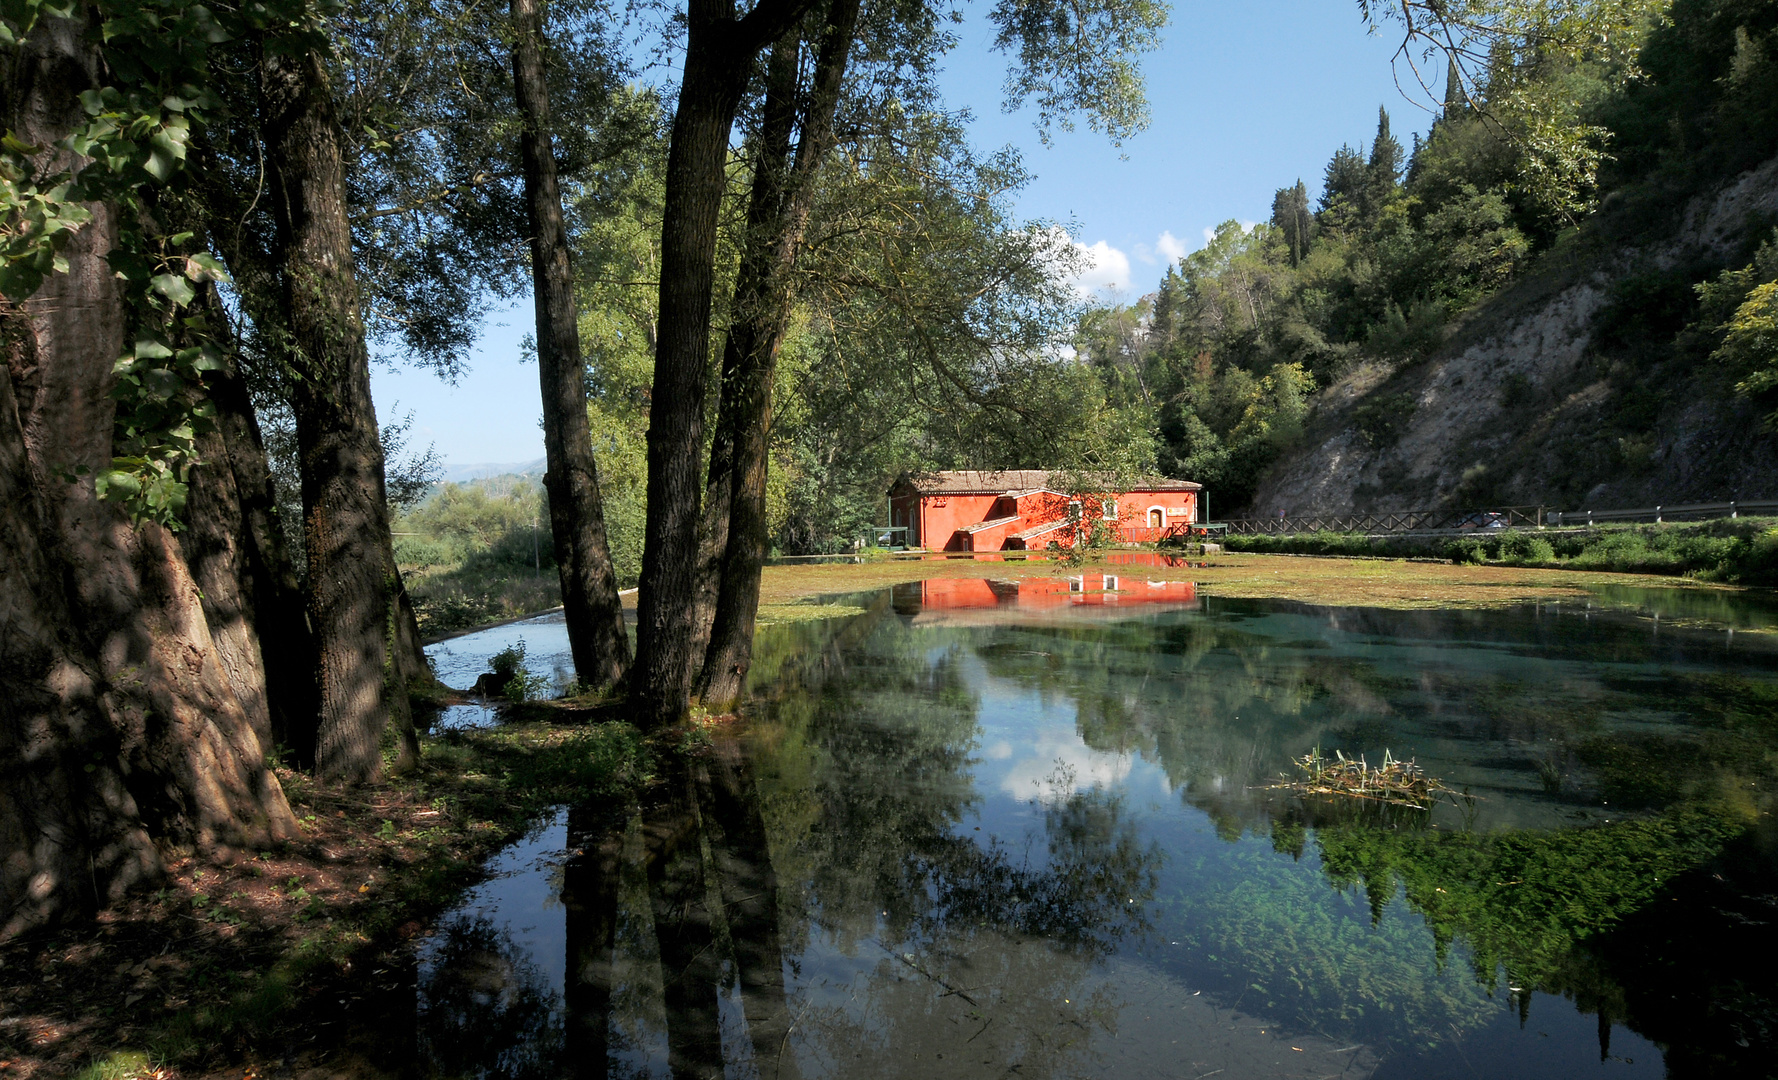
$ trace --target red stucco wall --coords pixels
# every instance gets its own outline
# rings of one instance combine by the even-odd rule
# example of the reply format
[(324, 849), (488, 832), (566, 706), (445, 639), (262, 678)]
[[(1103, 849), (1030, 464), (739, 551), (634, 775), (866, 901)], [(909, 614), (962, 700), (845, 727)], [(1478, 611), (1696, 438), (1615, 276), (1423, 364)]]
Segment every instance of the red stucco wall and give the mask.
[[(1034, 492), (1013, 502), (995, 494), (944, 495), (920, 495), (908, 492), (890, 498), (891, 524), (909, 527), (908, 545), (933, 550), (1004, 551), (1012, 534), (1067, 517), (1069, 497), (1051, 492)], [(1117, 518), (1106, 521), (1113, 529), (1148, 528), (1150, 507), (1163, 509), (1166, 527), (1197, 522), (1197, 493), (1192, 491), (1145, 491), (1128, 492), (1117, 495)], [(1020, 521), (965, 537), (957, 532), (961, 528), (1016, 513)], [(1083, 496), (1083, 517), (1089, 521), (1101, 517), (1104, 496)], [(1073, 543), (1072, 530), (1063, 530), (1039, 538), (1038, 548), (1053, 539), (1065, 545)]]

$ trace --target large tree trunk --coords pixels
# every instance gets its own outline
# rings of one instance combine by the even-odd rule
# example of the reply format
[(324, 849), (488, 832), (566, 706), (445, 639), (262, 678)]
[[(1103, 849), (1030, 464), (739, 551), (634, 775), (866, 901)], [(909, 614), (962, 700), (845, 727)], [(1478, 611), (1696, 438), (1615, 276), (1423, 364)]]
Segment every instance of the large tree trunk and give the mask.
[(819, 48), (799, 145), (792, 161), (790, 142), (797, 98), (798, 42), (791, 34), (774, 45), (759, 165), (755, 173), (746, 245), (725, 352), (718, 443), (729, 451), (728, 522), (711, 627), (702, 668), (700, 695), (707, 706), (726, 710), (739, 698), (750, 665), (762, 566), (770, 547), (766, 500), (772, 415), (772, 383), (793, 297), (790, 282), (809, 213), (814, 172), (832, 143), (832, 126), (859, 8), (859, 0), (834, 0)]
[(397, 770), (417, 761), (417, 743), (406, 693), (404, 665), (394, 649), (399, 630), (399, 582), (393, 556), (384, 485), (384, 462), (369, 381), (368, 359), (346, 209), (339, 133), (324, 65), (311, 49), (284, 51), (268, 47), (261, 65), (262, 125), (267, 151), (268, 193), (278, 228), (279, 306), (289, 344), (302, 488), (309, 621), (315, 637), (320, 708), (314, 758), (321, 776), (351, 781), (373, 780), (383, 772), (382, 739), (391, 727), (397, 741)]
[(569, 251), (552, 144), (540, 22), (535, 0), (511, 0), (514, 40), (512, 56), (516, 96), (524, 127), (520, 137), (531, 233), (530, 244), (544, 428), (551, 525), (571, 650), (578, 678), (587, 686), (601, 686), (619, 681), (629, 664), (629, 644), (604, 524), (602, 499), (591, 442)]
[[(303, 609), (302, 594), (286, 549), (262, 438), (245, 383), (234, 369), (211, 374), (207, 382), (217, 415), (216, 430), (198, 440), (199, 463), (191, 470), (186, 529), (181, 542), (231, 685), (249, 715), (264, 748), (314, 746), (317, 703), (313, 646)], [(210, 316), (220, 325), (223, 314), (215, 304)]]
[[(265, 690), (248, 686), (248, 702), (235, 692), (227, 649), (211, 633), (202, 597), (177, 538), (156, 524), (132, 525), (116, 506), (99, 501), (90, 480), (67, 483), (64, 473), (107, 469), (112, 458), (114, 361), (123, 352), (126, 324), (123, 303), (106, 257), (116, 242), (117, 219), (107, 205), (91, 203), (92, 218), (65, 251), (68, 267), (3, 318), (6, 361), (0, 386), (0, 771), (0, 937), (103, 905), (160, 870), (151, 837), (187, 841), (201, 848), (260, 844), (297, 831), (255, 729)], [(0, 60), (6, 124), (26, 142), (49, 147), (83, 117), (76, 94), (95, 86), (100, 64), (79, 20), (45, 19), (21, 48)], [(49, 172), (75, 163), (56, 151), (39, 162)]]
[(700, 482), (715, 251), (732, 125), (752, 62), (760, 49), (782, 35), (808, 8), (810, 0), (761, 0), (744, 19), (736, 20), (733, 0), (691, 0), (688, 9), (687, 53), (669, 151), (663, 213), (659, 324), (648, 433), (648, 506), (639, 601), (638, 653), (630, 684), (638, 718), (645, 725), (671, 722), (688, 709), (692, 677)]

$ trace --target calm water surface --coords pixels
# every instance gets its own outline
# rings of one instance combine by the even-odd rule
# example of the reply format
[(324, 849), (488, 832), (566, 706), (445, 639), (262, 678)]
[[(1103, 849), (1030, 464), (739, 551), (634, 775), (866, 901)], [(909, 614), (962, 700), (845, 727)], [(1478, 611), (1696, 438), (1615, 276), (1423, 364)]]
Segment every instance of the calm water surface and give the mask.
[[(426, 943), (420, 966), (420, 1048), (436, 1073), (455, 1076), (1000, 1077), (1661, 1077), (1772, 1075), (1778, 1045), (1772, 784), (1778, 784), (1778, 623), (1769, 602), (1663, 589), (1489, 612), (1341, 609), (1203, 596), (1177, 571), (1135, 566), (1112, 579), (927, 581), (863, 599), (867, 614), (762, 631), (748, 714), (627, 814), (565, 807), (512, 849)], [(1306, 803), (1264, 786), (1312, 747), (1413, 758), (1464, 796), (1426, 812)], [(493, 651), (535, 630), (523, 624), (445, 643), (470, 683)]]

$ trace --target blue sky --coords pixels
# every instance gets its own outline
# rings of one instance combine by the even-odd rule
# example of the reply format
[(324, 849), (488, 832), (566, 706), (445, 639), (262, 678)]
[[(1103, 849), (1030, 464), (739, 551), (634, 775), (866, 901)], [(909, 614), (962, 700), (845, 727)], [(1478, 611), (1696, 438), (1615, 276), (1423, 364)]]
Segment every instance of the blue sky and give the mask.
[[(1014, 201), (1021, 217), (1065, 223), (1095, 262), (1080, 284), (1110, 298), (1131, 301), (1153, 290), (1172, 261), (1204, 244), (1207, 230), (1231, 218), (1249, 222), (1267, 219), (1275, 189), (1303, 179), (1315, 196), (1326, 161), (1342, 143), (1366, 143), (1374, 132), (1378, 105), (1389, 108), (1395, 135), (1405, 145), (1430, 125), (1431, 114), (1401, 96), (1389, 63), (1397, 40), (1368, 34), (1352, 0), (1177, 0), (1162, 48), (1145, 60), (1153, 124), (1119, 148), (1085, 127), (1056, 134), (1052, 147), (1041, 146), (1028, 113), (1001, 113), (1003, 59), (990, 51), (992, 27), (980, 17), (964, 25), (943, 82), (948, 102), (973, 109), (973, 137), (979, 148), (1015, 145), (1035, 178)], [(519, 341), (530, 328), (529, 300), (490, 317), (465, 374), (453, 388), (424, 370), (373, 368), (373, 394), (385, 422), (395, 409), (415, 414), (410, 440), (419, 447), (434, 442), (449, 465), (529, 462), (542, 456), (536, 368), (519, 362)]]

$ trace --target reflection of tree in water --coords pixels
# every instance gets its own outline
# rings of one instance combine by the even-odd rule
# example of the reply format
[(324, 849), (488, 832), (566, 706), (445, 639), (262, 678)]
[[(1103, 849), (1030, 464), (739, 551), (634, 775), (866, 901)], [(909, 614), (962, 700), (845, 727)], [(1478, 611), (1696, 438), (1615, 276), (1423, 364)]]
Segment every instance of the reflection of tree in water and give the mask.
[[(495, 1022), (453, 1060), (460, 1075), (533, 1074), (551, 1059), (593, 1076), (664, 1038), (676, 1076), (833, 1074), (918, 1078), (1016, 1069), (1019, 1076), (1064, 1076), (1090, 1071), (1087, 1046), (1112, 1027), (1121, 999), (1098, 962), (1158, 924), (1192, 962), (1188, 977), (1231, 1004), (1314, 1031), (1408, 1049), (1489, 1021), (1505, 984), (1567, 994), (1583, 1007), (1678, 1043), (1669, 1060), (1744, 1061), (1771, 1048), (1772, 981), (1720, 957), (1747, 956), (1747, 888), (1724, 868), (1735, 852), (1770, 867), (1743, 835), (1778, 785), (1759, 686), (1725, 684), (1714, 697), (1673, 678), (1667, 706), (1714, 699), (1666, 742), (1585, 758), (1620, 685), (1579, 688), (1591, 711), (1564, 721), (1543, 686), (1509, 683), (1497, 672), (1411, 680), (1364, 660), (1262, 634), (1242, 619), (1161, 625), (907, 631), (884, 609), (856, 619), (777, 628), (757, 648), (760, 704), (742, 742), (723, 732), (708, 753), (664, 766), (658, 795), (624, 822), (573, 814), (562, 898), (570, 913), (566, 1019), (558, 1042), (494, 997)], [(1276, 771), (1302, 740), (1387, 737), (1414, 710), (1474, 739), (1563, 732), (1599, 792), (1650, 791), (1667, 813), (1599, 828), (1462, 834), (1258, 801), (1243, 785)], [(1035, 806), (1026, 842), (985, 839), (968, 824), (984, 802), (971, 781), (979, 704), (969, 671), (975, 663), (1073, 702), (1087, 743), (1156, 760), (1192, 802), (1221, 815), (1236, 843), (1171, 854), (1165, 895), (1156, 896), (1161, 859), (1117, 796), (1061, 778)], [(468, 974), (436, 993), (445, 1018), (481, 1017)], [(1710, 1050), (1671, 1014), (1674, 987), (1703, 1005), (1676, 1013), (1713, 1038), (1745, 1041), (1754, 1050)], [(1665, 753), (1678, 767), (1653, 787), (1647, 764)], [(556, 1006), (535, 998), (532, 1020)], [(1660, 915), (1685, 911), (1685, 928)]]
[(980, 1072), (985, 1062), (1024, 1076), (1071, 1075), (1093, 1035), (1109, 1028), (1118, 1002), (1094, 967), (1122, 939), (1145, 932), (1161, 854), (1142, 839), (1120, 800), (1100, 788), (1076, 793), (1070, 779), (1040, 804), (1043, 835), (1023, 845), (986, 839), (963, 824), (979, 806), (970, 771), (977, 742), (977, 698), (965, 682), (963, 651), (912, 638), (891, 622), (822, 669), (801, 668), (794, 685), (774, 684), (772, 705), (754, 725), (750, 741), (771, 751), (760, 755), (762, 797), (779, 873), (803, 887), (794, 951), (805, 957), (833, 951), (871, 961), (839, 987), (806, 986), (799, 1043), (824, 1072), (887, 1077)]
[(558, 1076), (562, 1051), (562, 1001), (527, 952), (485, 917), (464, 916), (442, 924), (430, 963), (419, 984), (418, 1049), (437, 1075), (456, 1077), (540, 1078)]

